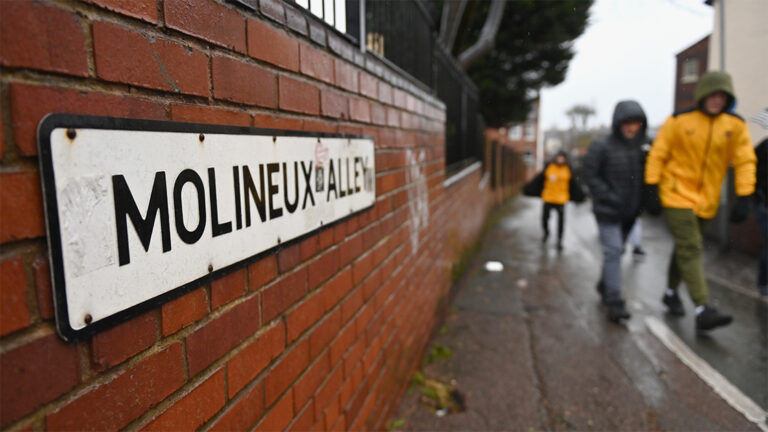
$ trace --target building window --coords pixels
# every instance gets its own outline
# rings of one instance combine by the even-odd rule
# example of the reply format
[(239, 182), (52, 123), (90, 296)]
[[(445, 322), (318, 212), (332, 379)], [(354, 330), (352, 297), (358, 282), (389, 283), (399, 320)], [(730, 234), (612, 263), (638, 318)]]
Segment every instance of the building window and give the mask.
[(314, 15), (321, 19), (342, 33), (347, 33), (346, 0), (295, 0), (296, 4), (308, 10)]
[(685, 83), (684, 84), (697, 82), (699, 77), (699, 60), (695, 58), (691, 58), (684, 60), (682, 67), (681, 83)]
[(535, 129), (536, 128), (535, 121), (530, 121), (530, 120), (525, 123), (525, 140), (528, 141), (534, 141), (536, 140)]
[(508, 138), (512, 140), (521, 140), (523, 137), (523, 130), (522, 126), (518, 124), (519, 125), (515, 125), (510, 128), (508, 134)]

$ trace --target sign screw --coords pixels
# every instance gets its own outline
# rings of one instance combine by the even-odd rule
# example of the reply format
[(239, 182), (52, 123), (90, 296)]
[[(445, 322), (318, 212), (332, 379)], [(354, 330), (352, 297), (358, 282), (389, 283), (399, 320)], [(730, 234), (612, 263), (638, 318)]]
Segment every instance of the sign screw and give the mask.
[(277, 244), (280, 244), (281, 242), (281, 241), (280, 237), (277, 237)]
[(92, 315), (90, 314), (86, 314), (84, 317), (84, 321), (86, 325), (90, 324), (93, 320)]
[(199, 136), (199, 141), (203, 142), (205, 139), (205, 137), (203, 133), (200, 133)]
[(209, 273), (213, 272), (213, 266), (214, 265), (210, 264), (208, 266), (208, 271)]
[(68, 128), (66, 132), (67, 137), (71, 140), (74, 140), (77, 134), (75, 129), (69, 128)]

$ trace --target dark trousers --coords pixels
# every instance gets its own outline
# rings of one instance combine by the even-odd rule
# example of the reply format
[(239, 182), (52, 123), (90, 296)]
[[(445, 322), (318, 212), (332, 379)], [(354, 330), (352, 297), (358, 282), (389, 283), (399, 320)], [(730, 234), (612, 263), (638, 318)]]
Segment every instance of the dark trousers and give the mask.
[(560, 204), (555, 204), (544, 202), (543, 210), (542, 215), (542, 227), (546, 237), (549, 235), (549, 229), (548, 227), (550, 211), (554, 209), (558, 215), (558, 240), (559, 242), (562, 238), (564, 227), (565, 220), (564, 211), (564, 205)]

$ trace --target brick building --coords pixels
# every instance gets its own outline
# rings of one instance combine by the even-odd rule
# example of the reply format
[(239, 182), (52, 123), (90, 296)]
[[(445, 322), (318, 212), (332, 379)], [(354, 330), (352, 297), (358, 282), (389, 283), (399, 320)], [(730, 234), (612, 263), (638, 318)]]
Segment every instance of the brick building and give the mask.
[(709, 35), (683, 50), (676, 55), (676, 70), (675, 83), (674, 110), (676, 111), (689, 108), (695, 105), (694, 95), (696, 86), (701, 76), (707, 71), (708, 65), (708, 54), (710, 37)]
[[(451, 289), (451, 267), (477, 238), (490, 207), (501, 200), (503, 188), (492, 188), (483, 176), (498, 163), (490, 159), (446, 176), (446, 106), (421, 84), (293, 3), (276, 0), (136, 0), (39, 1), (9, 0), (0, 4), (0, 428), (14, 430), (142, 429), (280, 430), (381, 429), (406, 388)], [(324, 133), (366, 135), (375, 141), (375, 206), (231, 267), (227, 274), (79, 342), (64, 342), (56, 331), (37, 142), (37, 124), (50, 112)]]

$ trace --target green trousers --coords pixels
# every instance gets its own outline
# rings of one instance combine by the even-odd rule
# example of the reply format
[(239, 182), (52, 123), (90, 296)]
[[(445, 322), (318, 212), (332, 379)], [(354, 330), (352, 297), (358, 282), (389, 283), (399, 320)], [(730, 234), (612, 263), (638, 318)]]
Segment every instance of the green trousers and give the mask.
[(676, 290), (681, 282), (685, 282), (691, 298), (696, 306), (707, 304), (709, 294), (702, 263), (703, 235), (705, 220), (697, 217), (691, 209), (664, 208), (664, 214), (669, 228), (674, 239), (674, 247), (668, 270), (668, 289)]

